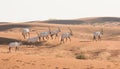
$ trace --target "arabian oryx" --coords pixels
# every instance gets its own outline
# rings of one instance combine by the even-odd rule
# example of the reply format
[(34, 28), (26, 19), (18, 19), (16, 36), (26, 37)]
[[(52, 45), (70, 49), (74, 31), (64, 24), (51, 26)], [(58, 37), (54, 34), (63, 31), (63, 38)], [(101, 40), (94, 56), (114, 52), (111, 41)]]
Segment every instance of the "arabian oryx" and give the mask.
[(58, 29), (56, 30), (51, 31), (50, 36), (53, 40), (53, 36), (55, 36), (55, 40), (57, 36), (58, 37), (59, 32), (61, 32), (60, 28), (58, 26)]
[(30, 29), (28, 28), (23, 28), (22, 31), (22, 35), (24, 38), (25, 39), (28, 37), (30, 37)]
[(35, 45), (37, 44), (38, 41), (39, 43), (39, 37), (37, 36), (33, 37), (31, 37), (26, 40), (28, 41), (26, 42), (31, 43)]
[(73, 36), (73, 33), (71, 29), (69, 28), (68, 28), (70, 32), (66, 32), (61, 35), (61, 38), (60, 43), (62, 43), (63, 42), (64, 44), (64, 40), (65, 38), (67, 42), (68, 37), (71, 42), (71, 36)]
[(100, 40), (101, 40), (101, 36), (103, 35), (103, 29), (100, 30), (102, 31), (97, 31), (93, 33), (93, 40), (97, 40), (95, 41)]
[(15, 52), (16, 51), (20, 48), (18, 47), (22, 45), (22, 42), (20, 41), (16, 41), (14, 42), (10, 42), (9, 45), (9, 52), (11, 52), (11, 48), (15, 48)]
[(49, 38), (49, 36), (51, 32), (50, 28), (48, 27), (49, 30), (47, 31), (38, 33), (37, 31), (37, 33), (39, 37), (39, 40), (43, 39), (44, 41), (46, 37), (47, 41)]

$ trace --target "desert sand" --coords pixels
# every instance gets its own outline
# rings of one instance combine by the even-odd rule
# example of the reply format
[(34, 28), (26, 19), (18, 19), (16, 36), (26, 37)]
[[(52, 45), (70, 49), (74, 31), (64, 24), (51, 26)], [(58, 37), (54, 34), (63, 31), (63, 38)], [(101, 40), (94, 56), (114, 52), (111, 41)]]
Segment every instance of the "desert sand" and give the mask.
[[(108, 25), (72, 25), (56, 24), (38, 23), (19, 23), (17, 24), (0, 24), (0, 69), (120, 69), (120, 26)], [(19, 49), (19, 50), (15, 52), (15, 51), (13, 48), (11, 53), (8, 52), (8, 44), (13, 41), (16, 41), (20, 39), (24, 42), (26, 41), (22, 36), (20, 30), (25, 27), (29, 27), (31, 30), (30, 35), (31, 33), (31, 37), (37, 35), (36, 32), (47, 31), (48, 29), (48, 25), (53, 30), (58, 28), (56, 27), (60, 27), (61, 29), (61, 31), (56, 39), (51, 39), (43, 41), (40, 41), (37, 46), (30, 47), (29, 45), (23, 43), (22, 47), (21, 45)], [(61, 33), (65, 32), (69, 32), (68, 28), (66, 27), (70, 27), (71, 28), (73, 32), (73, 36), (70, 38), (72, 39), (71, 42), (69, 40), (63, 44), (60, 44), (60, 37)], [(94, 31), (99, 31), (102, 27), (104, 30), (104, 34), (101, 41), (93, 41), (92, 39), (92, 35)], [(78, 59), (75, 57), (82, 54), (86, 58), (82, 59)]]

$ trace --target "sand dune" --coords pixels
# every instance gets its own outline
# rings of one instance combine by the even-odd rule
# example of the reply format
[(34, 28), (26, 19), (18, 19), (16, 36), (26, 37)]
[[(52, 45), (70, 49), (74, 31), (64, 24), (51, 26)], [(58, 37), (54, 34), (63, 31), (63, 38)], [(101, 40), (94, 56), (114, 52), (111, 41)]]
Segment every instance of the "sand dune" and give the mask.
[(114, 25), (115, 24), (120, 25), (119, 21), (120, 23), (120, 18), (118, 17), (89, 17), (87, 18), (72, 19), (68, 19), (66, 20), (56, 19), (51, 19), (43, 21), (29, 21), (24, 23), (42, 23), (55, 24), (70, 24), (75, 25), (78, 24), (76, 25), (81, 24), (92, 24), (90, 25), (99, 24), (113, 24)]
[[(120, 69), (120, 27), (118, 26), (114, 26), (109, 24), (109, 26), (103, 25), (105, 26), (97, 25), (96, 26), (90, 25), (68, 25), (58, 24), (54, 24), (38, 23), (37, 22), (33, 23), (9, 24), (1, 24), (0, 27), (0, 68), (3, 69)], [(62, 31), (57, 38), (58, 39), (51, 39), (39, 42), (38, 45), (31, 47), (29, 46), (31, 45), (24, 43), (27, 41), (21, 36), (20, 29), (24, 27), (29, 27), (31, 30), (31, 37), (37, 35), (36, 32), (47, 31), (48, 31), (48, 25), (53, 30), (58, 28), (56, 27), (60, 27)], [(70, 31), (66, 28), (69, 27), (72, 29), (74, 35), (72, 36), (72, 40), (71, 42), (69, 41), (63, 44), (60, 44), (60, 35), (64, 32), (68, 32)], [(19, 51), (15, 52), (13, 48), (11, 53), (8, 52), (8, 43), (13, 41), (17, 41), (22, 38), (23, 44), (24, 45), (20, 46)], [(92, 38), (92, 33), (101, 29), (102, 27), (104, 30), (104, 34), (102, 37), (102, 41), (93, 41)], [(84, 58), (79, 57), (79, 59), (75, 58), (78, 56), (82, 56)]]

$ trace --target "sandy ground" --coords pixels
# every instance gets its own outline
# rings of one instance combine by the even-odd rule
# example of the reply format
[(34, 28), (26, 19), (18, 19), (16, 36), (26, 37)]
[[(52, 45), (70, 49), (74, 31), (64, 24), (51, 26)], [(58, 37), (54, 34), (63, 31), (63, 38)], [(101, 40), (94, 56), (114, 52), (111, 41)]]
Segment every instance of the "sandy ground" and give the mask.
[[(29, 24), (1, 24), (0, 27), (0, 69), (120, 69), (120, 27), (118, 26), (112, 26), (110, 25), (105, 26), (80, 25), (65, 25), (51, 24), (37, 23), (31, 24), (33, 23)], [(43, 41), (40, 41), (37, 46), (32, 46), (24, 44), (21, 46), (20, 45), (19, 51), (15, 51), (13, 48), (11, 53), (8, 52), (8, 43), (21, 39), (24, 42), (26, 41), (22, 36), (20, 31), (22, 27), (29, 27), (31, 30), (31, 37), (38, 35), (35, 32), (48, 31), (48, 26), (50, 26), (52, 30), (57, 29), (57, 27), (60, 27), (62, 32), (60, 32), (58, 37), (55, 39), (51, 39)], [(66, 28), (69, 27), (72, 29), (74, 35), (71, 37), (72, 41), (70, 43), (69, 39), (66, 43), (62, 44), (58, 44), (60, 43), (60, 37), (61, 33), (65, 32), (69, 32), (70, 31)], [(101, 41), (93, 41), (92, 38), (92, 33), (101, 29), (102, 27), (104, 30), (104, 34)], [(80, 54), (84, 55), (85, 59), (77, 59), (76, 56), (82, 55)]]

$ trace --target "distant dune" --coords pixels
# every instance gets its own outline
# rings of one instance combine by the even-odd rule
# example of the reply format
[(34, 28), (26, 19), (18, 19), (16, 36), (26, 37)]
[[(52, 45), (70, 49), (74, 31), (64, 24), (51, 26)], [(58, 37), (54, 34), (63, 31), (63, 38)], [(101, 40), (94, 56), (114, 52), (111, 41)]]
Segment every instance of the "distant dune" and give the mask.
[(89, 17), (87, 18), (73, 19), (69, 20), (71, 19), (67, 20), (65, 20), (53, 19), (42, 21), (31, 21), (25, 23), (44, 23), (57, 24), (88, 24), (101, 23), (109, 23), (120, 22), (120, 18), (118, 17)]
[[(52, 19), (43, 21), (39, 21), (38, 19), (38, 21), (34, 21), (22, 22), (23, 23), (44, 23), (57, 24), (91, 24), (100, 23), (98, 24), (103, 23), (116, 23), (116, 22), (120, 24), (119, 21), (120, 23), (120, 17), (90, 17), (86, 18), (73, 19), (69, 20), (71, 19), (66, 20)], [(11, 23), (9, 22), (0, 22), (0, 24), (7, 23)]]
[(48, 23), (59, 24), (81, 24), (86, 23), (84, 21), (80, 20), (46, 20), (48, 21), (44, 21), (44, 23)]
[(120, 18), (118, 17), (93, 17), (89, 18), (84, 18), (78, 19), (84, 21), (86, 23), (97, 23), (98, 21), (98, 23), (111, 22), (120, 22)]
[[(33, 21), (24, 23), (10, 23), (12, 24), (4, 23), (0, 24), (0, 69), (120, 69), (120, 27), (115, 25), (110, 24), (106, 26), (105, 24), (102, 26), (98, 24), (94, 25), (86, 25), (88, 24), (83, 25), (79, 24), (79, 22), (82, 23), (86, 21), (87, 22), (96, 20), (97, 21), (101, 19), (97, 18), (82, 18), (84, 19), (69, 20), (65, 20), (65, 22), (60, 20), (50, 21), (43, 21), (45, 22), (39, 21)], [(39, 33), (46, 31), (49, 31), (48, 26), (51, 30), (52, 31), (58, 29), (58, 26), (61, 30), (61, 32), (59, 32), (58, 37), (55, 39), (54, 35), (52, 40), (52, 38), (43, 40), (42, 39), (34, 45), (34, 43), (29, 43), (26, 41), (28, 40), (23, 38), (21, 30), (21, 29), (25, 27), (30, 28), (30, 37), (36, 37), (38, 32)], [(72, 32), (73, 32), (73, 36), (71, 38), (71, 42), (70, 40), (66, 41), (65, 39), (65, 43), (61, 43), (60, 45), (60, 39), (62, 34), (70, 31), (69, 30), (67, 27), (71, 28)], [(93, 32), (97, 31), (101, 31), (99, 30), (103, 29), (104, 35), (103, 33), (101, 41), (93, 41)], [(15, 49), (16, 48), (12, 48), (11, 50), (11, 54), (9, 51), (9, 44), (10, 42), (14, 42), (17, 41), (22, 41), (22, 44), (16, 52)], [(65, 24), (70, 23), (72, 24), (76, 22), (80, 25), (67, 25)], [(108, 20), (102, 19), (100, 20), (103, 21), (110, 21)], [(114, 21), (119, 21), (117, 20), (113, 21), (114, 23), (118, 23)], [(61, 24), (56, 24), (59, 23)]]
[(10, 23), (12, 22), (0, 22), (0, 24)]

